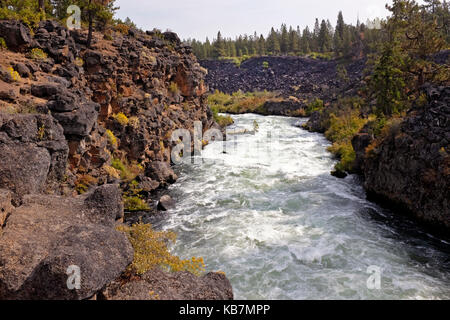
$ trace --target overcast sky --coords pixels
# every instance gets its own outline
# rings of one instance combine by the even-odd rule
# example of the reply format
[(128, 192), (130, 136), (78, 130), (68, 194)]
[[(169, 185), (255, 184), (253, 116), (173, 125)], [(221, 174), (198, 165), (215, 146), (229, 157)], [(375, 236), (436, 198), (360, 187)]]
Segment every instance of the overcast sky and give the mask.
[(307, 25), (312, 26), (316, 17), (320, 19), (329, 19), (335, 25), (339, 10), (343, 11), (345, 22), (355, 24), (358, 16), (363, 23), (367, 18), (384, 17), (388, 15), (384, 5), (392, 0), (219, 0), (169, 0), (165, 1), (131, 0), (116, 0), (120, 9), (117, 14), (121, 18), (130, 17), (141, 29), (150, 30), (156, 27), (164, 31), (168, 29), (177, 32), (182, 39), (194, 38), (204, 40), (207, 36), (211, 39), (216, 36), (219, 29), (225, 37), (234, 37), (240, 34), (251, 34), (255, 31), (259, 34), (267, 34), (272, 26), (278, 28), (283, 23), (294, 26), (300, 25), (302, 29)]

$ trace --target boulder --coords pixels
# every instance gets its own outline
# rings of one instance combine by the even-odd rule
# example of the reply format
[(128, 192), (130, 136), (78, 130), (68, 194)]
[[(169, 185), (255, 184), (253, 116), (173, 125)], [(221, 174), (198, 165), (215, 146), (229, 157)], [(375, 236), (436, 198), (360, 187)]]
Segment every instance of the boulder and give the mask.
[(37, 97), (42, 98), (48, 98), (58, 93), (62, 90), (60, 85), (53, 83), (47, 83), (45, 84), (33, 84), (31, 87), (31, 94)]
[(61, 127), (50, 115), (30, 114), (24, 114), (12, 115), (0, 114), (0, 188), (5, 188), (14, 192), (14, 202), (18, 202), (23, 195), (33, 193), (40, 193), (48, 186), (54, 182), (62, 179), (65, 174), (68, 152), (68, 147)]
[[(122, 210), (121, 203), (117, 197), (110, 198), (109, 203), (105, 205), (108, 190), (117, 195), (117, 186), (106, 186), (95, 190), (90, 194), (73, 198), (54, 196), (32, 195), (25, 196), (23, 205), (13, 210), (0, 237), (0, 299), (88, 299), (121, 274), (133, 259), (133, 250), (125, 234), (119, 232), (114, 229), (115, 216)], [(72, 266), (77, 266), (80, 270), (80, 289), (72, 290), (66, 285), (69, 278), (68, 268)]]
[(89, 102), (84, 103), (80, 104), (79, 108), (71, 112), (62, 112), (64, 113), (54, 112), (53, 117), (58, 120), (58, 121), (63, 128), (65, 135), (73, 135), (81, 137), (85, 137), (89, 135), (97, 121), (98, 117), (99, 106), (97, 103)]
[(122, 285), (118, 282), (114, 282), (103, 291), (101, 298), (108, 300), (210, 300), (233, 300), (233, 293), (231, 285), (229, 281), (224, 274), (218, 273), (209, 273), (203, 276), (199, 277), (187, 272), (166, 272), (156, 267), (142, 276), (140, 280), (133, 281)]
[(5, 41), (8, 48), (12, 50), (19, 50), (28, 45), (31, 44), (32, 40), (30, 34), (30, 30), (22, 23), (18, 21), (12, 20), (4, 20), (0, 22), (0, 35)]
[(170, 184), (175, 182), (178, 178), (168, 163), (160, 161), (155, 161), (150, 164), (146, 171), (146, 175), (153, 179), (154, 180), (161, 182), (163, 184)]
[(166, 211), (174, 208), (175, 206), (175, 201), (168, 195), (163, 195), (158, 202), (158, 207), (157, 205), (158, 210), (162, 211)]

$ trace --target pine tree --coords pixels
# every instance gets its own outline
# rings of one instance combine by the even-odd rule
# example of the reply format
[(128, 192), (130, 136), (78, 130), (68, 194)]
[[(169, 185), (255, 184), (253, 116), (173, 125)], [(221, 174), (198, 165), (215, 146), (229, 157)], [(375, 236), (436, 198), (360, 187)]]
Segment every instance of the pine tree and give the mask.
[(289, 50), (289, 37), (287, 27), (285, 24), (282, 24), (281, 29), (280, 48), (282, 54), (287, 54)]
[(297, 32), (291, 27), (290, 26), (289, 37), (289, 52), (296, 53), (299, 51), (299, 37)]
[(322, 20), (318, 38), (318, 44), (320, 53), (321, 52), (327, 52), (331, 50), (331, 40), (330, 33), (327, 27), (327, 23), (323, 20)]
[(220, 31), (219, 31), (215, 40), (213, 44), (213, 57), (216, 58), (224, 57), (226, 56), (226, 52), (225, 43), (223, 39)]

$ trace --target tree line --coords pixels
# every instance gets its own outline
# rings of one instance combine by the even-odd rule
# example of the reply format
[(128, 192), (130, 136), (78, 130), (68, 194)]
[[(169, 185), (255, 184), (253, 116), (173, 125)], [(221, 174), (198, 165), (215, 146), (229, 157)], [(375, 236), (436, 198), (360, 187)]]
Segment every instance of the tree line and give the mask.
[[(283, 23), (279, 29), (272, 28), (267, 36), (255, 33), (251, 35), (240, 35), (234, 39), (230, 38), (224, 38), (220, 30), (215, 38), (211, 42), (207, 37), (205, 42), (190, 38), (188, 42), (192, 47), (195, 54), (199, 59), (215, 59), (227, 57), (234, 57), (274, 55), (295, 55), (308, 54), (312, 52), (325, 53), (336, 56), (346, 56), (352, 53), (353, 49), (357, 46), (366, 54), (376, 51), (377, 45), (383, 37), (383, 26), (387, 23), (378, 18), (373, 20), (368, 20), (364, 23), (357, 22), (356, 26), (346, 23), (342, 12), (338, 12), (337, 25), (333, 27), (330, 21), (324, 19), (320, 21), (316, 18), (312, 31), (307, 25), (302, 31), (299, 26), (294, 28)], [(441, 31), (448, 39), (449, 35), (449, 27), (448, 18), (449, 6), (446, 1), (430, 0), (425, 2), (424, 8), (432, 8), (435, 17), (439, 20), (439, 24), (443, 26)]]

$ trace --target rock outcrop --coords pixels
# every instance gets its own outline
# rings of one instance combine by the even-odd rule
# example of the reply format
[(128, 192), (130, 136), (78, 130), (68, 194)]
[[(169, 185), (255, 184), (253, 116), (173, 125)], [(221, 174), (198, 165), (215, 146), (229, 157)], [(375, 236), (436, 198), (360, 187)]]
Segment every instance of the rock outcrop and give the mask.
[(111, 284), (101, 293), (100, 298), (108, 300), (233, 300), (233, 295), (231, 285), (225, 275), (220, 273), (209, 273), (201, 277), (198, 277), (188, 272), (180, 272), (168, 273), (156, 268), (146, 273), (138, 280), (122, 284), (118, 281)]
[(59, 181), (61, 181), (65, 175), (68, 155), (68, 146), (61, 127), (55, 119), (48, 115), (9, 115), (0, 113), (0, 187), (12, 190), (14, 202), (17, 204), (24, 195), (32, 193), (39, 193), (57, 186)]
[[(105, 185), (88, 194), (74, 198), (55, 196), (31, 195), (25, 196), (23, 205), (12, 210), (1, 233), (0, 240), (0, 299), (86, 299), (92, 297), (105, 286), (118, 277), (131, 262), (133, 258), (133, 250), (125, 234), (115, 230), (114, 226), (117, 216), (121, 216), (122, 204), (117, 186)], [(68, 270), (72, 265), (80, 269), (80, 288), (76, 290), (70, 289), (67, 284), (70, 275)]]
[(372, 141), (369, 134), (363, 131), (352, 141), (357, 154), (357, 166), (365, 179), (365, 187), (372, 198), (392, 203), (406, 210), (425, 223), (435, 227), (450, 229), (450, 87), (435, 88), (430, 86), (425, 89), (429, 102), (424, 106), (416, 106), (402, 122), (392, 126), (387, 136), (378, 141)]

